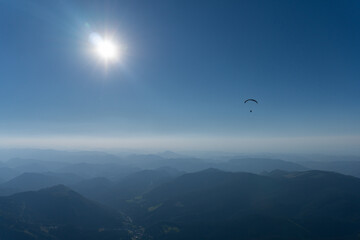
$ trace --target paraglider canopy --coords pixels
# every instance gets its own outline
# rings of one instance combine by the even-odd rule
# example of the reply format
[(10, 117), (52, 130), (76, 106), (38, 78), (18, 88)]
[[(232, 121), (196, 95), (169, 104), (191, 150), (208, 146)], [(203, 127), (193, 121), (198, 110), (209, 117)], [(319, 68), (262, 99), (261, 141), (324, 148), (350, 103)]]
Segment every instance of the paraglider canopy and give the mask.
[(248, 99), (243, 102), (246, 103), (249, 101), (252, 101), (258, 103), (258, 101), (254, 99)]
[[(254, 103), (258, 104), (258, 101), (254, 99), (248, 99), (243, 102), (246, 103), (250, 101), (251, 102), (256, 102)], [(252, 109), (250, 109), (250, 112), (252, 112)]]

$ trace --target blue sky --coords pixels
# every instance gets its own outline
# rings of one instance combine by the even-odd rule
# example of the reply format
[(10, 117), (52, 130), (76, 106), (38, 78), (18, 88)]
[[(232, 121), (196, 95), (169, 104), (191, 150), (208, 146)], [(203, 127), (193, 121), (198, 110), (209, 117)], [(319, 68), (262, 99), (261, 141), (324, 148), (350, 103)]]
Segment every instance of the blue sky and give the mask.
[[(12, 142), (11, 146), (60, 147), (74, 139), (81, 146), (95, 147), (101, 141), (101, 146), (142, 148), (147, 146), (170, 148), (193, 146), (195, 150), (198, 142), (201, 149), (233, 150), (247, 151), (246, 139), (251, 139), (252, 151), (271, 151), (268, 143), (277, 142), (276, 151), (287, 151), (290, 142), (299, 147), (299, 151), (324, 152), (337, 150), (341, 152), (356, 152), (360, 147), (360, 107), (360, 43), (360, 1), (253, 1), (182, 1), (164, 0), (142, 1), (99, 1), (0, 0), (0, 85), (0, 145), (6, 147), (8, 142)], [(90, 32), (111, 33), (127, 50), (121, 61), (106, 66), (88, 52)], [(259, 100), (252, 113), (243, 102), (247, 97)], [(168, 146), (169, 138), (175, 143)], [(49, 138), (54, 144), (47, 146)], [(40, 140), (40, 145), (30, 144)]]

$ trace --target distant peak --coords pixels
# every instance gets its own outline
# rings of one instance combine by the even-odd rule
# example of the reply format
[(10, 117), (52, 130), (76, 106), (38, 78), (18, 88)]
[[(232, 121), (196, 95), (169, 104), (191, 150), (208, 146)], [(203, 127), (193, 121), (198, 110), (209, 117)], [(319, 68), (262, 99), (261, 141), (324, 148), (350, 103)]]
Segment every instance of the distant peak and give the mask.
[(224, 171), (214, 168), (208, 168), (200, 172), (207, 173), (217, 173), (224, 172)]
[(184, 156), (177, 153), (170, 151), (163, 151), (165, 152), (160, 152), (155, 155), (165, 158), (180, 158)]
[(69, 188), (62, 184), (58, 184), (60, 185), (53, 186), (48, 188), (45, 188), (38, 191), (41, 192), (49, 192), (53, 193), (58, 192), (72, 192), (76, 193)]

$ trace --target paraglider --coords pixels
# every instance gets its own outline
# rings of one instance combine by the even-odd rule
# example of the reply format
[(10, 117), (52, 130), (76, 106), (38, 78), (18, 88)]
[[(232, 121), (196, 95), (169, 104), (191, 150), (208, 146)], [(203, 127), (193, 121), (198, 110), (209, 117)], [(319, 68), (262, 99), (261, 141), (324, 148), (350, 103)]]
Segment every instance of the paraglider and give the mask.
[[(258, 104), (258, 101), (254, 99), (248, 99), (244, 101), (245, 104), (250, 101), (251, 102), (256, 102), (254, 103)], [(250, 112), (252, 112), (252, 109), (250, 109)]]

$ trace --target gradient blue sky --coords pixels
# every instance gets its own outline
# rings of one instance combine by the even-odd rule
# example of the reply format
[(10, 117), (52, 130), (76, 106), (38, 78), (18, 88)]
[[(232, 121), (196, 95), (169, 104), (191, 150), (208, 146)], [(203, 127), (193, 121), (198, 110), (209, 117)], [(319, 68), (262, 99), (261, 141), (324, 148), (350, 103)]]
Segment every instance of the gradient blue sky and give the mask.
[[(294, 151), (355, 153), (360, 147), (360, 1), (277, 0), (271, 1), (153, 0), (149, 1), (127, 0), (122, 1), (96, 0), (0, 0), (0, 146), (60, 147), (69, 146), (90, 147), (171, 148), (210, 149), (240, 151)], [(88, 38), (92, 31), (113, 34), (128, 49), (122, 61), (106, 66), (88, 52), (89, 45)], [(252, 114), (243, 102), (247, 98), (257, 98), (259, 102)]]

